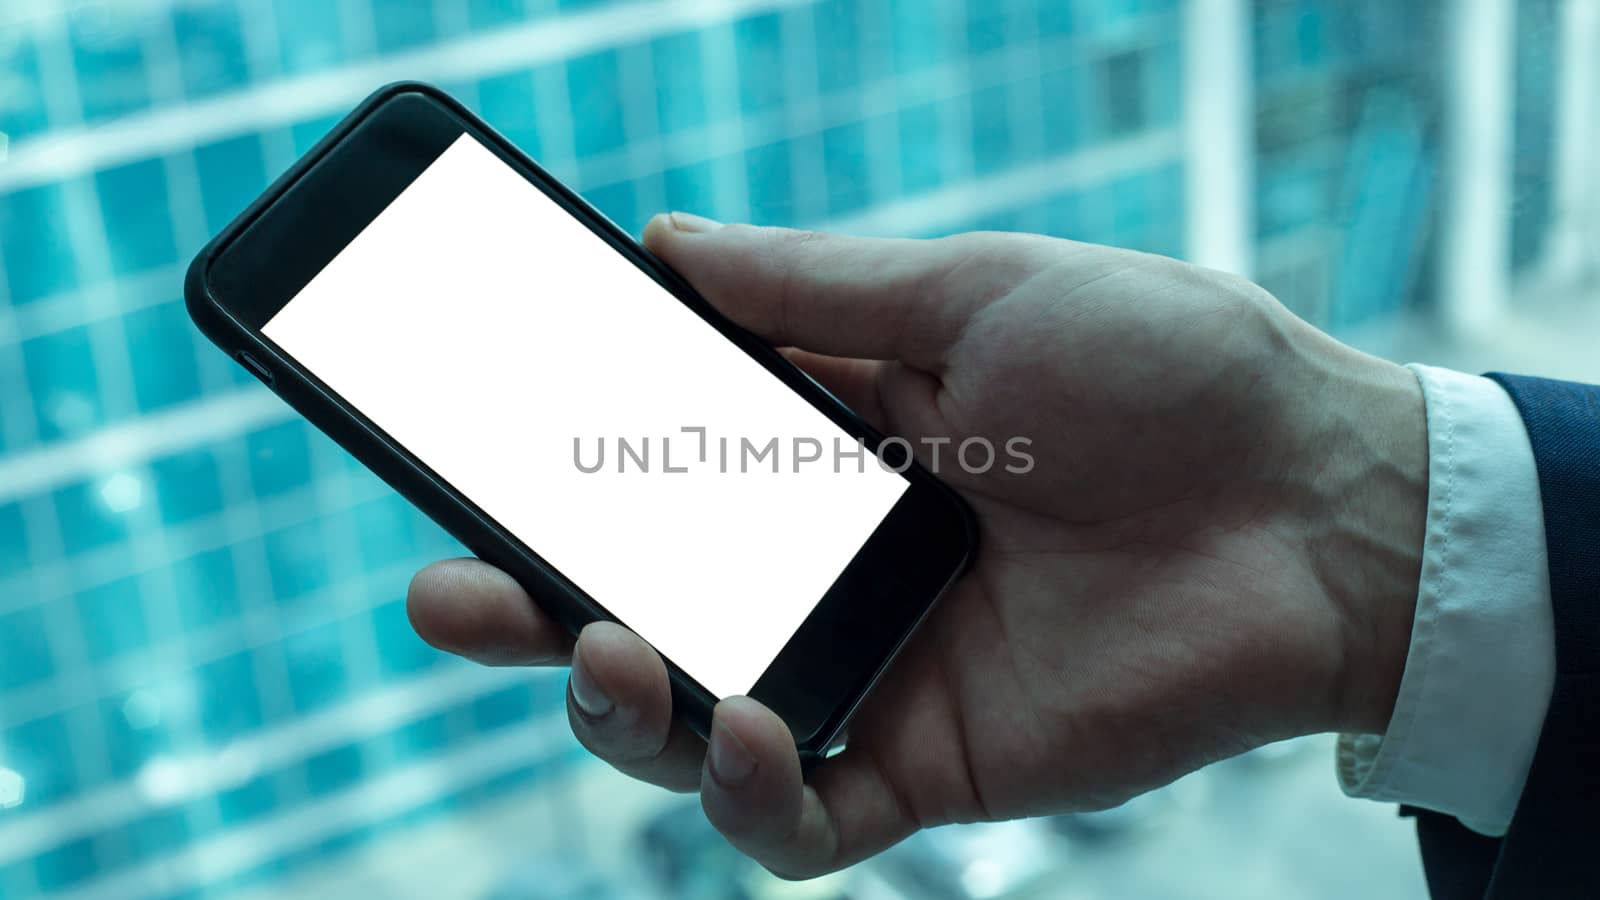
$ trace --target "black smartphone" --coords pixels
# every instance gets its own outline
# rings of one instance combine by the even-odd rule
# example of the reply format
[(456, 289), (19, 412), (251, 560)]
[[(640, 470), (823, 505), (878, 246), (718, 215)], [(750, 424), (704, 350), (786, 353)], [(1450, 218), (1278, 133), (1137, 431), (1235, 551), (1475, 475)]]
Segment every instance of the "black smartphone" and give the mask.
[(188, 269), (185, 291), (190, 316), (208, 337), (481, 558), (513, 575), (548, 613), (574, 632), (598, 618), (618, 621), (649, 641), (667, 661), (677, 713), (704, 736), (717, 698), (747, 693), (782, 716), (808, 761), (833, 747), (851, 713), (937, 598), (963, 572), (976, 540), (970, 512), (962, 500), (912, 459), (905, 442), (885, 439), (768, 345), (724, 318), (675, 273), (455, 100), (432, 86), (403, 82), (373, 94), (204, 248)]

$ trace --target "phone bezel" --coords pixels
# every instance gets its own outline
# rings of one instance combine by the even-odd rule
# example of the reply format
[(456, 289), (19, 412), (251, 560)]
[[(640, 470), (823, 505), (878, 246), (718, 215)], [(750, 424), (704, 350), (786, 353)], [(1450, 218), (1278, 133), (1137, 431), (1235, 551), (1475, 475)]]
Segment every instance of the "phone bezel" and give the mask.
[[(208, 244), (191, 264), (184, 287), (188, 310), (200, 329), (223, 350), (256, 363), (274, 391), (481, 558), (506, 570), (561, 624), (575, 633), (590, 621), (617, 618), (456, 490), (264, 335), (260, 328), (463, 132), (470, 134), (834, 422), (895, 465), (906, 463), (909, 488), (750, 691), (788, 722), (802, 755), (811, 760), (825, 753), (856, 707), (937, 599), (967, 568), (977, 537), (970, 509), (959, 496), (883, 437), (769, 345), (721, 315), (681, 277), (448, 94), (424, 83), (399, 83), (382, 88), (362, 103)], [(704, 737), (716, 698), (674, 662), (667, 660), (677, 712)]]

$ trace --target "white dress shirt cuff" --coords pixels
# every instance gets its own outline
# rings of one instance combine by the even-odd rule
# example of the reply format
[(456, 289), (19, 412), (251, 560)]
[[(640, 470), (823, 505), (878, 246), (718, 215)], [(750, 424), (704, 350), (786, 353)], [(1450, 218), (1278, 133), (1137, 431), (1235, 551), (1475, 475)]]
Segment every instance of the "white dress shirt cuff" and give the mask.
[(1531, 445), (1520, 416), (1505, 391), (1489, 379), (1413, 364), (1425, 397), (1429, 454), (1428, 508), (1423, 562), (1410, 648), (1392, 718), (1384, 735), (1341, 735), (1336, 764), (1342, 788), (1351, 796), (1408, 804), (1454, 815), (1468, 827), (1487, 835), (1503, 835), (1515, 811), (1539, 739), (1554, 680), (1554, 637), (1542, 505)]

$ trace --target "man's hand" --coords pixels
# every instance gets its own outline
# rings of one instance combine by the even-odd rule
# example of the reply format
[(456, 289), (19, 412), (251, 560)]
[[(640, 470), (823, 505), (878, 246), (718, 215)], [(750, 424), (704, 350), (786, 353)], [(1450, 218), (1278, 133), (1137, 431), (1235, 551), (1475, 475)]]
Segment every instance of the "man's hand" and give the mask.
[(706, 815), (735, 845), (782, 876), (811, 876), (859, 861), (925, 826), (1109, 807), (1206, 764), (1280, 738), (1327, 730), (1381, 732), (1389, 721), (1408, 646), (1425, 524), (1427, 446), (1421, 393), (1409, 371), (1346, 348), (1302, 322), (1249, 282), (1160, 257), (1041, 237), (976, 233), (929, 241), (858, 239), (715, 223), (680, 213), (652, 220), (644, 240), (726, 314), (772, 342), (883, 432), (908, 438), (927, 462), (925, 438), (1031, 438), (1032, 471), (971, 474), (946, 463), (939, 471), (976, 509), (981, 529), (977, 564), (939, 605), (853, 721), (848, 749), (803, 779), (791, 736), (775, 714), (745, 697), (718, 704), (709, 745), (673, 719), (665, 666), (647, 643), (615, 624), (591, 624), (574, 644), (506, 575), (470, 559), (434, 564), (415, 577), (408, 604), (417, 631), (433, 645), (491, 664), (570, 665), (569, 720), (583, 745), (627, 774), (677, 790), (699, 790)]

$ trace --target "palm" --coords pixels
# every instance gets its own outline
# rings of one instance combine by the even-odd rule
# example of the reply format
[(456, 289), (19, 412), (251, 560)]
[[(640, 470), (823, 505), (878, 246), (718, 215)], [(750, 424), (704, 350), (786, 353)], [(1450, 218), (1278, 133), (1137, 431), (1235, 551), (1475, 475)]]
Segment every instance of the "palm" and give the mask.
[[(1277, 449), (1264, 444), (1265, 422), (1220, 418), (1217, 410), (1270, 410), (1248, 359), (1220, 358), (1232, 331), (1259, 326), (1246, 294), (1199, 295), (1150, 278), (1148, 258), (1090, 247), (1097, 260), (1061, 279), (1017, 259), (1006, 258), (1006, 243), (983, 256), (985, 268), (962, 267), (939, 287), (953, 296), (992, 292), (998, 267), (1020, 282), (978, 311), (953, 348), (936, 392), (896, 389), (912, 380), (890, 367), (868, 369), (888, 427), (1003, 441), (1013, 435), (1031, 436), (1035, 467), (1025, 475), (940, 469), (972, 503), (980, 521), (980, 554), (970, 575), (941, 603), (862, 715), (851, 745), (880, 765), (918, 825), (1110, 806), (1208, 762), (1298, 731), (1290, 707), (1300, 685), (1266, 682), (1257, 673), (1286, 670), (1273, 659), (1316, 661), (1330, 635), (1309, 629), (1295, 646), (1283, 646), (1262, 627), (1263, 607), (1318, 590), (1316, 579), (1274, 534), (1276, 512), (1263, 503), (1271, 482), (1286, 476), (1261, 463)], [(1094, 301), (1073, 296), (1083, 282), (1095, 284)]]

